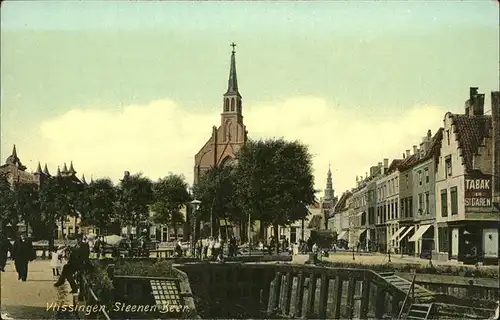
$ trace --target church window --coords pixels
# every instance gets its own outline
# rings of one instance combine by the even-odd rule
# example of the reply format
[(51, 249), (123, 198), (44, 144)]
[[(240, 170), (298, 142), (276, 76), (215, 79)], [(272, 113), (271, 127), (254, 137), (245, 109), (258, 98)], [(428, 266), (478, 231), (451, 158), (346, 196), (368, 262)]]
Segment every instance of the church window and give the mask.
[(235, 111), (235, 100), (233, 97), (231, 100), (231, 111)]
[(242, 112), (242, 104), (241, 100), (238, 100), (238, 103), (237, 112), (240, 113)]
[(229, 99), (225, 99), (224, 106), (224, 112), (228, 112), (229, 110)]
[(225, 139), (226, 141), (230, 141), (231, 139), (231, 133), (232, 125), (231, 121), (228, 121), (226, 124), (225, 135)]

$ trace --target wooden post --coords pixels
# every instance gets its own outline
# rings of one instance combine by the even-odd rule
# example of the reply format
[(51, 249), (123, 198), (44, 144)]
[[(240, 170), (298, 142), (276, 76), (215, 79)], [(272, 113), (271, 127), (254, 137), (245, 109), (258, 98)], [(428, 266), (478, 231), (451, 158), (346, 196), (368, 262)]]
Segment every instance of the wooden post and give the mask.
[(329, 282), (330, 278), (328, 277), (326, 273), (322, 273), (321, 278), (320, 296), (319, 301), (319, 318), (321, 319), (325, 319), (327, 318), (326, 309), (327, 311), (328, 298), (328, 294)]
[(303, 298), (304, 294), (304, 280), (305, 280), (303, 272), (300, 272), (298, 277), (296, 293), (295, 304), (295, 308), (294, 312), (295, 314), (294, 316), (299, 319), (302, 315)]
[(380, 284), (378, 285), (377, 286), (377, 293), (375, 303), (375, 318), (378, 319), (382, 319), (382, 317), (386, 310), (385, 299), (385, 291)]
[(310, 275), (310, 280), (309, 284), (307, 302), (306, 313), (306, 317), (310, 317), (314, 312), (314, 304), (315, 300), (316, 284), (317, 280), (315, 272)]
[(342, 298), (342, 282), (343, 282), (339, 275), (337, 276), (335, 280), (334, 288), (333, 293), (334, 300), (333, 313), (333, 319), (340, 319), (340, 314)]
[(354, 299), (356, 280), (352, 278), (349, 281), (347, 295), (347, 302), (345, 318), (348, 319), (352, 319), (354, 315)]
[(398, 296), (392, 296), (391, 309), (391, 314), (393, 318), (397, 318), (399, 314), (400, 310), (400, 306), (401, 300), (396, 297)]
[(360, 311), (360, 319), (367, 319), (368, 315), (369, 299), (371, 277), (369, 276), (367, 272), (365, 272), (363, 281), (362, 286), (362, 295)]
[(268, 308), (268, 314), (271, 315), (274, 313), (278, 306), (280, 293), (281, 286), (282, 274), (278, 271), (275, 276), (275, 278), (271, 283), (270, 294)]
[(293, 288), (293, 277), (292, 275), (289, 271), (286, 275), (285, 280), (284, 292), (283, 297), (283, 304), (282, 308), (283, 312), (284, 315), (288, 315), (290, 311), (291, 297), (292, 292)]

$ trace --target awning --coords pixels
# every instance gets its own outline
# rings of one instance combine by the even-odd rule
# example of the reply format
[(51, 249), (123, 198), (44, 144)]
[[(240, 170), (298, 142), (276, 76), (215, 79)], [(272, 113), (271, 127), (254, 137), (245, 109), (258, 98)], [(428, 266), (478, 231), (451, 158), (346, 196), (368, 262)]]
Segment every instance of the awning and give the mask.
[(360, 229), (358, 232), (358, 236), (360, 236), (365, 232), (366, 232), (367, 229), (366, 228), (364, 229)]
[(415, 233), (409, 240), (410, 242), (414, 242), (420, 239), (425, 232), (432, 226), (430, 225), (421, 225)]
[(347, 237), (347, 231), (342, 231), (337, 238), (339, 240), (348, 240), (346, 239)]
[(414, 226), (410, 226), (399, 239), (399, 241), (403, 240), (410, 232), (411, 231), (414, 229)]
[(398, 236), (408, 227), (402, 227), (398, 229), (393, 235), (390, 239), (391, 241), (396, 240), (397, 236)]

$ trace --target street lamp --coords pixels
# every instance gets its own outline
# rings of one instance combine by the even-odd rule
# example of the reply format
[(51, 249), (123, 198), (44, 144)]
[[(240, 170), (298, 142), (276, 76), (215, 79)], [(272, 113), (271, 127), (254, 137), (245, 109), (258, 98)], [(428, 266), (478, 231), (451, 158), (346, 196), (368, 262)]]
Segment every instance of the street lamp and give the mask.
[(201, 203), (201, 201), (194, 199), (195, 200), (191, 201), (192, 208), (193, 228), (193, 232), (191, 237), (191, 246), (192, 254), (194, 257), (195, 251), (195, 243), (196, 223), (196, 212), (199, 207)]

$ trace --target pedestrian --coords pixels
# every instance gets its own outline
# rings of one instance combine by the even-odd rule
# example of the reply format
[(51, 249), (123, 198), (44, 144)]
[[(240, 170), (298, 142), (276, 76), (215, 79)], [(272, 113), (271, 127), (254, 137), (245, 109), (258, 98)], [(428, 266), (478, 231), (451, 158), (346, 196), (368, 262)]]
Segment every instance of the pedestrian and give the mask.
[(222, 242), (220, 238), (218, 238), (214, 243), (214, 257), (217, 258), (222, 254)]
[(12, 250), (12, 258), (15, 263), (15, 267), (18, 274), (18, 280), (22, 280), (23, 282), (27, 280), (28, 270), (28, 264), (36, 258), (36, 253), (32, 245), (31, 241), (25, 238), (24, 234), (20, 234), (18, 238), (14, 243)]
[(55, 277), (61, 276), (60, 275), (62, 271), (62, 268), (64, 264), (64, 248), (60, 247), (57, 248), (57, 249), (52, 252), (51, 253), (51, 265), (54, 278)]
[(103, 246), (103, 243), (101, 243), (101, 239), (99, 236), (95, 241), (94, 243), (93, 250), (95, 254), (97, 259), (100, 259), (101, 255), (101, 251)]
[(175, 248), (175, 252), (177, 257), (182, 257), (183, 253), (181, 241), (179, 240), (178, 240)]
[(11, 256), (12, 254), (12, 245), (9, 240), (5, 235), (4, 233), (0, 231), (0, 271), (3, 272), (5, 271), (6, 261), (7, 263), (8, 252), (11, 252)]
[(89, 252), (88, 245), (89, 244), (85, 245), (81, 236), (78, 236), (76, 246), (70, 249), (70, 255), (69, 253), (68, 263), (63, 266), (59, 279), (54, 284), (55, 287), (59, 287), (63, 285), (67, 279), (71, 287), (71, 293), (77, 293), (78, 291), (77, 285), (74, 276), (76, 272), (84, 272), (89, 262)]
[(201, 260), (202, 259), (202, 255), (203, 247), (202, 241), (200, 238), (196, 243), (196, 258), (197, 258)]

